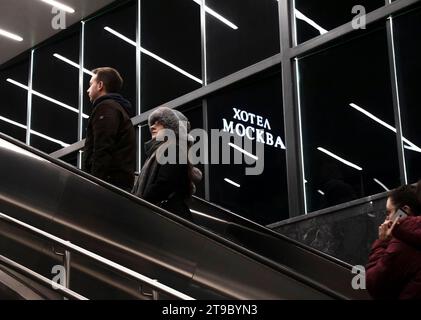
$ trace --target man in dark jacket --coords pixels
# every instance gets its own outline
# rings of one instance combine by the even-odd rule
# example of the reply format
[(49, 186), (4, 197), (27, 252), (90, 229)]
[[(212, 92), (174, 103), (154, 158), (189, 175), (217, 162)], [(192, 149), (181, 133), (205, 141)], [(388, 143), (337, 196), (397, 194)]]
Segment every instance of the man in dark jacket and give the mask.
[(136, 145), (135, 130), (130, 119), (133, 114), (130, 102), (122, 97), (119, 93), (123, 84), (123, 80), (120, 75), (115, 69), (109, 68), (99, 68), (92, 71), (94, 74), (90, 81), (90, 86), (87, 92), (93, 105), (93, 109), (88, 123), (84, 154), (84, 167), (87, 172), (129, 192), (133, 186), (136, 158)]
[[(367, 284), (367, 288), (372, 297), (376, 299), (421, 299), (421, 227), (420, 206), (417, 202), (415, 189), (415, 186), (405, 186), (394, 191), (388, 199), (387, 204), (387, 208), (389, 215), (385, 222), (379, 228), (379, 239), (374, 242), (367, 266), (366, 280)], [(391, 219), (392, 214), (399, 208), (403, 208), (409, 215), (409, 216), (394, 223)]]

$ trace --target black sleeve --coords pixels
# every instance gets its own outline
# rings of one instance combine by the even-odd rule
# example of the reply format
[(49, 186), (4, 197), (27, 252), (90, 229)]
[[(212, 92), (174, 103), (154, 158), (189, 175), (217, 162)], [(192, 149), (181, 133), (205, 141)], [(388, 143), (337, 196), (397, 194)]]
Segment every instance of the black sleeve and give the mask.
[(113, 147), (116, 141), (119, 127), (121, 120), (121, 116), (120, 112), (111, 106), (103, 103), (95, 113), (92, 120), (93, 144), (93, 148), (91, 173), (95, 176), (102, 179), (106, 178), (107, 172), (111, 163)]
[(180, 191), (182, 192), (185, 187), (185, 182), (187, 179), (187, 164), (166, 164), (164, 165), (160, 165), (157, 177), (154, 183), (148, 188), (143, 196), (144, 200), (154, 203), (159, 203), (160, 201), (167, 200), (170, 194), (176, 191)]

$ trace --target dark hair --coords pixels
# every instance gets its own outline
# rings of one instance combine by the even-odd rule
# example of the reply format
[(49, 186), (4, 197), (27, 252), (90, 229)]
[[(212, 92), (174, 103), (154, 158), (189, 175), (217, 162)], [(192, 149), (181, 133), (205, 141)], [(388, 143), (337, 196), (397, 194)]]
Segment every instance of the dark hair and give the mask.
[(417, 216), (421, 214), (421, 206), (420, 197), (421, 193), (420, 186), (420, 182), (415, 185), (405, 185), (393, 190), (389, 195), (389, 197), (393, 204), (398, 208), (400, 208), (406, 205), (411, 208), (413, 214)]
[(106, 90), (107, 93), (118, 93), (121, 91), (123, 84), (123, 79), (117, 70), (114, 69), (109, 67), (100, 67), (102, 68), (97, 68), (92, 71), (96, 76), (97, 74), (97, 82), (102, 81)]

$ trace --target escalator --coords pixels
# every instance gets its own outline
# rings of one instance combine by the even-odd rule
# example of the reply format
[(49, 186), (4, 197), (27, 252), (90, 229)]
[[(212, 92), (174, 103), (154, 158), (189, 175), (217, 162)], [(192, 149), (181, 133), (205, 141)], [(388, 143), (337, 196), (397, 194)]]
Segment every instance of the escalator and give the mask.
[[(350, 266), (318, 252), (197, 198), (192, 203), (195, 214), (194, 223), (187, 221), (76, 169), (62, 161), (56, 160), (15, 140), (0, 134), (0, 212), (99, 254), (197, 299), (368, 299), (366, 292), (351, 289), (352, 275)], [(139, 284), (78, 255), (72, 258), (72, 290), (92, 299), (120, 299), (135, 298), (144, 299), (150, 295), (147, 288), (140, 288)], [(15, 227), (0, 221), (0, 254), (8, 257), (47, 277), (51, 277), (51, 267), (61, 263), (60, 249)]]

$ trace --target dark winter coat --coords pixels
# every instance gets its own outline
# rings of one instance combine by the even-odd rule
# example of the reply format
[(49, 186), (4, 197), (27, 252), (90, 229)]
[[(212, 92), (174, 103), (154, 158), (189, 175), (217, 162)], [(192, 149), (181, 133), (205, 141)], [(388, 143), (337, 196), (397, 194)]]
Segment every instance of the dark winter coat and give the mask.
[(389, 241), (376, 240), (372, 247), (366, 271), (366, 277), (367, 289), (374, 299), (421, 299), (421, 217), (407, 217), (394, 227), (392, 232), (393, 238)]
[(156, 158), (158, 148), (165, 148), (165, 143), (154, 140), (145, 143), (145, 148), (147, 159), (142, 169), (138, 180), (133, 190), (134, 194), (147, 201), (159, 206), (184, 218), (191, 220), (191, 213), (185, 201), (190, 197), (190, 182), (188, 173), (189, 167), (188, 163), (164, 164), (159, 164)]
[(94, 103), (93, 110), (88, 124), (86, 138), (84, 153), (84, 168), (88, 173), (126, 190), (130, 191), (133, 187), (136, 162), (136, 143), (135, 130), (130, 119), (131, 113), (131, 106), (129, 102), (117, 94), (110, 94), (98, 98)]

